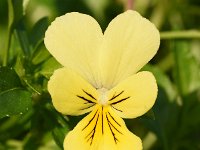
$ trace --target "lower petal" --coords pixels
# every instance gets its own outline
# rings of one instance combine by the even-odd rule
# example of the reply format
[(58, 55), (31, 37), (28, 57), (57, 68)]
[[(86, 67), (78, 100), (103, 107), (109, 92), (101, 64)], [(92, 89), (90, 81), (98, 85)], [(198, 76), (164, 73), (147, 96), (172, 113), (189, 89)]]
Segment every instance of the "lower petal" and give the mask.
[(69, 132), (64, 141), (64, 149), (67, 150), (81, 150), (109, 150), (107, 149), (116, 150), (131, 150), (129, 149), (137, 150), (141, 150), (142, 148), (142, 144), (140, 138), (136, 136), (129, 131), (128, 130), (123, 120), (114, 112), (110, 106), (107, 106), (103, 107), (99, 105), (97, 105), (95, 109), (87, 116), (77, 124), (77, 126), (70, 132)]

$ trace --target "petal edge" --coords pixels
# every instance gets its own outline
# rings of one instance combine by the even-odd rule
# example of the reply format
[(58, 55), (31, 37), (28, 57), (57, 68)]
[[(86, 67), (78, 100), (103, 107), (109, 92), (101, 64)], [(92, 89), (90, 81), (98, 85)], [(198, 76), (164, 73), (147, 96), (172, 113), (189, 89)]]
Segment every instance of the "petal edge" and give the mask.
[(156, 53), (158, 49), (160, 42), (160, 36), (159, 32), (154, 25), (150, 21), (143, 17), (135, 11), (129, 10), (119, 15), (111, 21), (106, 30), (104, 36), (103, 43), (101, 49), (101, 63), (100, 67), (102, 84), (107, 88), (110, 89), (117, 85), (121, 81), (137, 72), (147, 63), (151, 60)]
[(48, 83), (48, 90), (52, 98), (52, 101), (55, 108), (60, 112), (67, 115), (80, 115), (88, 112), (92, 110), (92, 109), (96, 104), (96, 97), (98, 96), (95, 88), (93, 87), (86, 81), (77, 74), (71, 70), (67, 68), (60, 68), (62, 69), (57, 69), (51, 77)]
[(94, 86), (98, 86), (99, 82), (96, 77), (98, 72), (97, 63), (99, 55), (97, 50), (102, 41), (103, 35), (102, 31), (99, 25), (94, 18), (88, 15), (76, 12), (72, 12), (56, 18), (51, 24), (46, 31), (44, 41), (45, 45), (48, 50), (57, 60), (60, 63), (65, 67), (67, 67), (75, 71)]
[(119, 93), (122, 93), (114, 99), (110, 100), (109, 103), (120, 117), (125, 118), (135, 118), (142, 115), (148, 111), (154, 104), (157, 97), (157, 92), (158, 90), (155, 78), (151, 72), (145, 71), (143, 71), (131, 76), (120, 83), (115, 87), (112, 89), (110, 91), (109, 97), (112, 98), (114, 94), (115, 95)]

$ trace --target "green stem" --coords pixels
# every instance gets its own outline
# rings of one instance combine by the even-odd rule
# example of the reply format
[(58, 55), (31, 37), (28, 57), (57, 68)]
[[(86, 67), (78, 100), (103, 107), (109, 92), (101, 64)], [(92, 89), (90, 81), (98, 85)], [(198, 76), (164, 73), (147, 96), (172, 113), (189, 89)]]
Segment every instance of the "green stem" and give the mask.
[(8, 30), (7, 39), (6, 40), (4, 52), (3, 65), (3, 66), (7, 66), (9, 52), (11, 37), (11, 32), (9, 28)]
[(39, 95), (41, 95), (41, 93), (37, 90), (30, 84), (29, 84), (27, 80), (25, 78), (24, 82), (28, 87)]
[(196, 30), (188, 30), (186, 31), (168, 31), (162, 32), (160, 33), (161, 39), (167, 40), (168, 39), (187, 39), (200, 38), (200, 31)]
[(14, 19), (14, 12), (12, 2), (12, 0), (8, 0), (8, 15), (9, 13), (8, 18), (8, 26), (7, 37), (5, 46), (4, 53), (3, 66), (6, 66), (8, 61), (9, 55), (9, 51), (11, 39), (12, 27)]

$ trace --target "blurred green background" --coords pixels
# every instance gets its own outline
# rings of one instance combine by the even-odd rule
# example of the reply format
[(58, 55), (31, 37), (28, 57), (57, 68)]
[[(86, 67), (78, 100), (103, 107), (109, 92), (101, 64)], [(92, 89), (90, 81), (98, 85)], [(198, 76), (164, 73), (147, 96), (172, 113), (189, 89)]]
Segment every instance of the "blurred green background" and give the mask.
[(51, 56), (44, 46), (43, 41), (44, 34), (48, 26), (55, 18), (68, 12), (76, 11), (88, 14), (94, 17), (99, 23), (104, 31), (110, 21), (117, 15), (127, 9), (132, 9), (136, 10), (155, 24), (159, 30), (161, 35), (161, 43), (160, 48), (157, 54), (142, 70), (148, 70), (153, 72), (157, 80), (159, 88), (158, 97), (153, 109), (143, 116), (136, 119), (132, 119), (126, 120), (126, 124), (131, 131), (140, 137), (143, 141), (144, 150), (200, 150), (200, 0), (23, 0), (0, 0), (0, 105), (0, 150), (57, 150), (62, 149), (62, 144), (66, 133), (74, 127), (83, 116), (78, 117), (64, 116), (55, 111), (51, 103), (51, 99), (46, 88), (47, 83), (54, 70), (62, 66)]

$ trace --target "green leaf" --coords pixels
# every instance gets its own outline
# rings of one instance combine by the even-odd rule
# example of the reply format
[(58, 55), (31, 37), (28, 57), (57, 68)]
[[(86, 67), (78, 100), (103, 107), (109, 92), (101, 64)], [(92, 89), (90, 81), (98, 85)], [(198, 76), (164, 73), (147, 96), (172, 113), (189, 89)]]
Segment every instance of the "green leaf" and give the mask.
[(21, 82), (18, 76), (14, 70), (7, 67), (1, 67), (0, 70), (0, 118), (2, 118), (6, 116), (9, 116), (18, 114), (22, 114), (28, 110), (31, 106), (31, 93), (23, 89)]
[(47, 78), (48, 78), (53, 74), (54, 70), (55, 70), (62, 67), (52, 56), (51, 58), (50, 58), (41, 66), (42, 68), (40, 72), (39, 73), (46, 77)]
[(145, 118), (156, 120), (154, 119), (156, 119), (155, 116), (153, 109), (151, 109), (143, 115), (143, 116), (140, 117)]
[(30, 108), (31, 104), (31, 93), (27, 91), (19, 89), (15, 88), (17, 89), (11, 89), (4, 92), (0, 93), (0, 118), (2, 118), (6, 116), (9, 116), (18, 114), (22, 114), (28, 110)]
[(3, 53), (2, 51), (3, 55), (3, 65), (6, 66), (8, 62), (9, 56), (9, 50), (10, 46), (11, 36), (13, 32), (14, 27), (16, 26), (21, 19), (23, 15), (23, 11), (22, 2), (24, 1), (20, 0), (9, 0), (7, 1), (8, 5), (8, 20), (6, 32), (6, 37), (4, 41), (5, 43), (4, 42)]
[(8, 3), (7, 5), (8, 1), (7, 3), (8, 0), (1, 0), (0, 3), (0, 17), (1, 15), (0, 28), (2, 24), (3, 25), (4, 24), (5, 25), (7, 21), (8, 15)]
[[(23, 51), (26, 56), (29, 56), (30, 50), (28, 37), (27, 37), (25, 28), (23, 22), (22, 18), (23, 16), (23, 0), (8, 0), (9, 11), (8, 28), (10, 36), (12, 35), (13, 31), (15, 31), (14, 29), (16, 29), (16, 33), (17, 37)], [(7, 44), (9, 44), (8, 47), (9, 48), (10, 43)]]
[(32, 58), (33, 56), (32, 63), (35, 65), (37, 65), (47, 60), (50, 56), (50, 54), (45, 47), (44, 44), (40, 44), (34, 52)]
[(31, 43), (33, 48), (34, 48), (40, 44), (43, 40), (45, 33), (46, 30), (48, 26), (48, 18), (46, 17), (42, 18), (34, 25), (34, 26), (29, 36), (30, 36), (30, 43)]
[(14, 10), (12, 0), (8, 0), (8, 12), (9, 10), (8, 17), (8, 28), (11, 28), (12, 24), (13, 26), (14, 20)]
[(5, 43), (3, 50), (3, 65), (6, 66), (8, 61), (9, 50), (11, 38), (12, 30), (13, 32), (12, 28), (14, 21), (14, 10), (12, 2), (12, 0), (8, 0), (7, 3), (8, 1), (8, 25), (6, 30), (7, 30), (6, 34)]
[(59, 147), (63, 149), (63, 142), (65, 137), (67, 133), (68, 131), (69, 133), (69, 129), (60, 127), (56, 127), (52, 132), (53, 137), (56, 143)]
[(196, 30), (184, 30), (180, 31), (168, 31), (162, 32), (160, 33), (161, 37), (161, 39), (188, 39), (195, 38), (199, 39), (200, 37), (200, 31)]
[(162, 70), (155, 66), (150, 65), (146, 65), (142, 70), (144, 70), (149, 71), (153, 73), (159, 86), (164, 89), (170, 101), (176, 100), (175, 99), (175, 98), (177, 94), (172, 84), (172, 83), (169, 78)]
[(23, 23), (21, 21), (21, 24), (20, 22), (16, 28), (16, 34), (22, 49), (24, 54), (25, 54), (25, 56), (29, 57), (31, 52), (32, 48), (30, 45), (28, 37), (27, 32)]
[(15, 69), (11, 69), (7, 67), (0, 67), (0, 93), (1, 93), (10, 89), (15, 88), (20, 88), (22, 87), (21, 82), (18, 76), (14, 70)]
[(13, 25), (16, 26), (14, 25), (18, 24), (18, 22), (22, 19), (23, 13), (23, 0), (8, 0), (8, 2), (10, 6), (8, 7), (13, 7), (13, 14), (11, 13), (10, 12), (9, 19), (11, 22), (13, 19)]
[(187, 41), (183, 41), (183, 40), (181, 41), (176, 41), (174, 44), (174, 52), (175, 64), (174, 73), (177, 85), (178, 85), (178, 88), (181, 95), (186, 95), (196, 90), (200, 87), (200, 68), (197, 61), (196, 60), (194, 55), (191, 50), (190, 43)]

